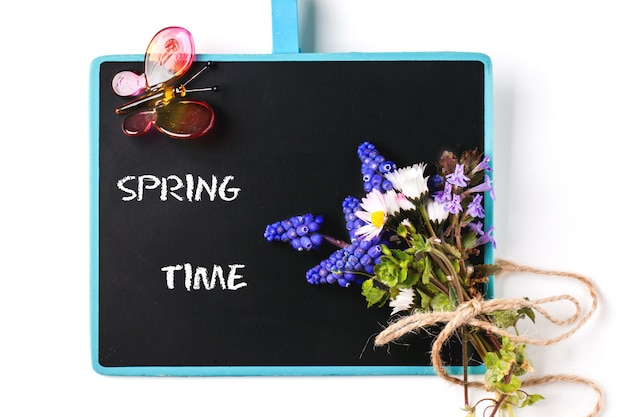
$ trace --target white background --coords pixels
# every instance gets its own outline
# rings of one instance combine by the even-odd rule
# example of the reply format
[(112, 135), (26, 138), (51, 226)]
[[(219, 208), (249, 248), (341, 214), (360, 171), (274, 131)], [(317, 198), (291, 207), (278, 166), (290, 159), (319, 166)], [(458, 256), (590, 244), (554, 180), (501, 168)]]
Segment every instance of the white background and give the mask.
[[(3, 82), (0, 116), (0, 416), (69, 415), (84, 416), (257, 415), (417, 415), (462, 416), (462, 391), (434, 377), (320, 377), (164, 378), (104, 377), (91, 370), (89, 336), (88, 75), (91, 60), (105, 54), (142, 54), (151, 36), (164, 26), (179, 25), (188, 28), (194, 36), (198, 53), (272, 53), (270, 0), (138, 1), (5, 1), (0, 8), (0, 78)], [(537, 373), (576, 373), (596, 380), (606, 392), (605, 416), (618, 416), (623, 395), (624, 359), (621, 339), (626, 301), (621, 298), (624, 278), (624, 142), (626, 107), (626, 38), (621, 1), (536, 0), (514, 1), (300, 0), (302, 52), (479, 51), (491, 56), (494, 71), (496, 215), (497, 256), (533, 266), (574, 271), (590, 276), (598, 284), (602, 305), (588, 324), (568, 340), (552, 347), (530, 349)], [(594, 404), (591, 390), (566, 384), (532, 388), (549, 398), (520, 416), (585, 416)], [(585, 298), (581, 287), (566, 280), (519, 276), (498, 280), (497, 296), (540, 296), (566, 292)]]

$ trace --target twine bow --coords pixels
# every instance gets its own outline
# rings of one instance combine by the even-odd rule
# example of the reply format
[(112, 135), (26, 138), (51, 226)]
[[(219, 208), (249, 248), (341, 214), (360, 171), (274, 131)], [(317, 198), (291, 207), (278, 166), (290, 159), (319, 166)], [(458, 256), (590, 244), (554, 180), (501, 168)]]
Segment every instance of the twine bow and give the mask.
[[(505, 298), (486, 300), (473, 299), (462, 304), (454, 311), (446, 312), (414, 313), (391, 324), (375, 338), (375, 345), (380, 346), (393, 342), (408, 333), (437, 324), (446, 324), (434, 341), (431, 350), (431, 359), (433, 367), (438, 375), (447, 381), (455, 384), (487, 389), (482, 382), (469, 382), (450, 375), (446, 372), (441, 356), (441, 351), (446, 341), (460, 328), (467, 327), (479, 328), (491, 333), (508, 337), (511, 341), (532, 345), (545, 346), (554, 344), (569, 337), (586, 323), (597, 308), (598, 298), (594, 285), (587, 277), (578, 274), (558, 271), (544, 270), (520, 265), (504, 260), (498, 260), (497, 265), (505, 272), (528, 272), (541, 275), (570, 277), (582, 282), (586, 287), (592, 300), (589, 310), (584, 316), (579, 301), (570, 295), (565, 294), (533, 300), (514, 298)], [(567, 331), (551, 339), (541, 339), (513, 334), (482, 318), (497, 311), (525, 308), (531, 308), (551, 322), (559, 326), (575, 325)], [(597, 416), (602, 406), (603, 394), (599, 387), (592, 381), (576, 375), (556, 374), (522, 380), (522, 386), (529, 386), (555, 382), (567, 382), (580, 383), (588, 386), (596, 392), (598, 398), (594, 408), (588, 417)], [(565, 300), (575, 306), (575, 313), (564, 319), (558, 319), (544, 309), (542, 305)]]

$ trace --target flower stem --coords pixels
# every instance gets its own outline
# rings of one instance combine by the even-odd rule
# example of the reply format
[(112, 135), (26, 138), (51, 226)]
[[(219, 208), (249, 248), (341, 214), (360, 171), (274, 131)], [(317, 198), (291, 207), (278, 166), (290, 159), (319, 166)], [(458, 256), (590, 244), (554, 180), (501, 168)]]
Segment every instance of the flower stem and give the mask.
[[(496, 402), (493, 410), (490, 417), (495, 417), (498, 411), (503, 405), (508, 396), (502, 393), (498, 393)], [(509, 383), (513, 375), (512, 376), (513, 368), (505, 377), (504, 382), (506, 384)], [(507, 408), (507, 413), (509, 417), (514, 417), (512, 408), (509, 402)]]
[(470, 342), (476, 351), (480, 358), (484, 361), (486, 354), (489, 350), (485, 345), (485, 344), (480, 335), (476, 333), (470, 332), (470, 339), (469, 337)]
[(462, 350), (463, 372), (463, 383), (465, 407), (467, 409), (469, 406), (469, 398), (468, 375), (468, 354), (467, 347), (468, 339), (467, 334), (467, 330), (464, 326), (461, 330), (462, 336)]
[(433, 278), (435, 279), (430, 280), (430, 283), (437, 287), (438, 290), (447, 296), (449, 295), (449, 290), (441, 283), (437, 277)]
[[(454, 231), (456, 246), (460, 253), (463, 253), (463, 247), (461, 239), (461, 227), (459, 222), (458, 215), (455, 215), (454, 219), (455, 221)], [(462, 276), (466, 277), (466, 269), (465, 262), (460, 262), (460, 268)]]
[(429, 232), (432, 238), (436, 238), (437, 236), (433, 228), (429, 217), (424, 204), (420, 204), (419, 208), (420, 212), (420, 213)]
[(465, 301), (469, 300), (466, 292), (462, 286), (458, 275), (454, 267), (446, 255), (439, 250), (434, 248), (429, 252), (435, 256), (435, 260), (440, 267), (444, 270), (444, 274), (450, 278), (452, 284), (455, 288), (458, 294), (461, 303)]
[(505, 395), (499, 394), (498, 398), (495, 404), (492, 412), (490, 415), (490, 417), (495, 417), (498, 411), (501, 407), (506, 397)]
[(349, 244), (339, 239), (326, 235), (322, 235), (323, 238), (329, 243), (339, 248), (344, 248), (348, 246), (349, 246)]

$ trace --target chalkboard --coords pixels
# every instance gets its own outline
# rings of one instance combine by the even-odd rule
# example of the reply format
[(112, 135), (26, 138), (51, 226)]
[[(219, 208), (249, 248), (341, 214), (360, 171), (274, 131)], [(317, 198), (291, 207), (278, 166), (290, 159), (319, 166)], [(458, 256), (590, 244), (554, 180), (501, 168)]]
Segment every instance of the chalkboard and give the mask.
[[(267, 242), (263, 235), (266, 225), (299, 214), (311, 213), (324, 215), (323, 232), (347, 240), (341, 205), (345, 196), (364, 197), (357, 146), (366, 140), (399, 166), (436, 160), (444, 149), (459, 152), (474, 147), (491, 154), (491, 67), (485, 55), (460, 53), (409, 53), (405, 54), (294, 54), (247, 56), (198, 56), (189, 74), (211, 61), (215, 64), (193, 81), (193, 87), (220, 86), (220, 92), (194, 92), (192, 98), (208, 102), (215, 110), (215, 126), (206, 136), (191, 140), (175, 140), (155, 130), (141, 137), (127, 137), (120, 128), (124, 116), (114, 114), (114, 109), (126, 101), (111, 91), (111, 78), (121, 70), (142, 71), (142, 56), (112, 56), (95, 59), (91, 69), (92, 263), (92, 357), (94, 370), (105, 375), (245, 375), (430, 373), (429, 349), (433, 339), (428, 334), (412, 335), (398, 344), (374, 349), (373, 338), (389, 322), (389, 308), (368, 308), (358, 286), (310, 285), (304, 273), (335, 250), (329, 246), (318, 251), (298, 252), (288, 245)], [(447, 363), (460, 366), (460, 347), (453, 342), (446, 352)], [(218, 276), (211, 289), (193, 283), (195, 275)]]

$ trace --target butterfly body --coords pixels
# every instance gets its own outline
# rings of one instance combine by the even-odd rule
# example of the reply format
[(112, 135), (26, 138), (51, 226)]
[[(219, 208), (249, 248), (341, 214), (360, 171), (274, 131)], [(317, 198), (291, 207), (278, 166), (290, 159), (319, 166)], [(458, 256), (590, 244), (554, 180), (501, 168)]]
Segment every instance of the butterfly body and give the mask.
[(147, 133), (154, 125), (160, 132), (177, 139), (190, 139), (205, 135), (214, 125), (214, 111), (205, 101), (181, 99), (189, 92), (204, 91), (217, 91), (217, 87), (189, 90), (186, 85), (212, 64), (210, 62), (184, 84), (178, 84), (177, 80), (189, 70), (195, 58), (193, 40), (190, 33), (185, 29), (177, 27), (169, 27), (158, 32), (148, 46), (144, 63), (145, 72), (141, 75), (131, 71), (123, 71), (115, 75), (112, 81), (113, 90), (120, 96), (137, 96), (130, 101), (115, 109), (115, 113), (127, 115), (122, 124), (122, 131), (129, 136), (137, 136)]

